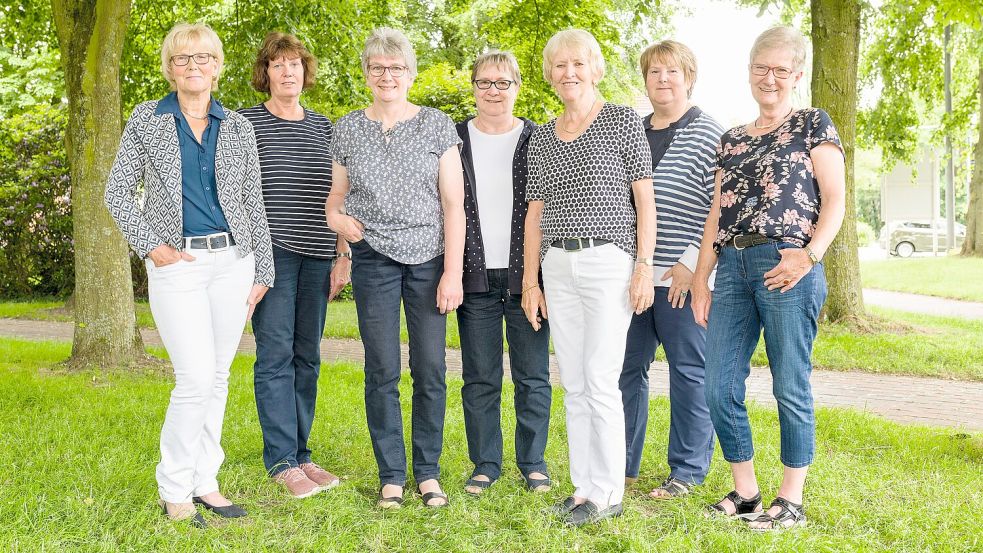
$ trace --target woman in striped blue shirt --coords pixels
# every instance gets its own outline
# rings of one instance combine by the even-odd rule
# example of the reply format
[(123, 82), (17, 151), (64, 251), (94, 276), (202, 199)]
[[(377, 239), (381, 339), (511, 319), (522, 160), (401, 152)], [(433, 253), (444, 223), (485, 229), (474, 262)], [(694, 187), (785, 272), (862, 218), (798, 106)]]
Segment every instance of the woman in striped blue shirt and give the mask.
[(634, 315), (629, 331), (620, 383), (626, 423), (626, 484), (638, 479), (647, 424), (649, 385), (647, 372), (659, 345), (663, 345), (669, 364), (670, 405), (671, 417), (668, 450), (669, 475), (660, 486), (650, 492), (651, 498), (664, 499), (685, 495), (706, 476), (713, 450), (713, 430), (704, 394), (704, 356), (706, 345), (706, 330), (695, 323), (688, 295), (697, 261), (704, 223), (711, 205), (716, 147), (724, 130), (715, 120), (690, 102), (697, 70), (695, 57), (689, 48), (678, 42), (667, 40), (649, 46), (640, 56), (640, 67), (654, 112), (643, 120), (652, 155), (658, 234), (654, 257), (650, 262), (654, 267), (655, 297), (653, 305), (640, 314)]

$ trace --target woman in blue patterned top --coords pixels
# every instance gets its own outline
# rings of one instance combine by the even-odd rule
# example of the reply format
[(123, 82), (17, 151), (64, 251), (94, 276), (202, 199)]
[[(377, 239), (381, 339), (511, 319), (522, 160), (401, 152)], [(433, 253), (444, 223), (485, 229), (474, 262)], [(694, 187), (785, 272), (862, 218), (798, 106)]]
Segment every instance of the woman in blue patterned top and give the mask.
[[(722, 137), (717, 153), (718, 163), (713, 204), (706, 223), (693, 288), (693, 309), (698, 323), (708, 327), (705, 392), (712, 419), (724, 457), (730, 463), (736, 489), (710, 508), (710, 513), (748, 518), (751, 529), (762, 531), (806, 524), (802, 488), (815, 451), (815, 417), (810, 383), (812, 346), (817, 333), (819, 313), (828, 291), (821, 261), (842, 224), (845, 208), (845, 159), (837, 133), (827, 113), (816, 108), (794, 109), (791, 93), (802, 78), (807, 49), (802, 35), (791, 28), (776, 27), (759, 35), (750, 54), (749, 78), (752, 94), (759, 106), (759, 115), (752, 123), (731, 129)], [(778, 408), (781, 440), (782, 483), (767, 513), (761, 513), (761, 496), (754, 473), (751, 431), (744, 402), (751, 357), (763, 329)], [(715, 290), (711, 293), (706, 280), (717, 263)]]
[(715, 167), (715, 149), (724, 130), (715, 120), (689, 101), (697, 76), (696, 60), (691, 50), (679, 42), (668, 40), (649, 46), (640, 56), (640, 66), (653, 113), (642, 120), (652, 155), (654, 193), (659, 222), (659, 234), (654, 257), (655, 298), (652, 307), (634, 317), (629, 331), (620, 384), (625, 415), (627, 446), (626, 480), (633, 481), (638, 478), (648, 418), (649, 390), (648, 371), (658, 347), (662, 345), (669, 363), (670, 417), (667, 457), (670, 473), (661, 485), (650, 492), (651, 498), (666, 499), (689, 494), (691, 486), (702, 483), (708, 471), (714, 445), (712, 424), (704, 396), (706, 330), (695, 322), (687, 296), (696, 266), (703, 226), (711, 205)]
[(365, 400), (369, 430), (381, 480), (378, 507), (399, 508), (406, 479), (406, 460), (398, 386), (400, 378), (400, 304), (406, 313), (410, 352), (409, 365), (413, 381), (412, 424), (413, 474), (425, 506), (442, 507), (449, 503), (438, 482), (446, 398), (444, 350), (447, 314), (461, 305), (465, 232), (463, 173), (458, 148), (461, 141), (451, 120), (439, 110), (411, 104), (406, 96), (416, 74), (416, 56), (407, 38), (399, 31), (380, 27), (368, 37), (361, 58), (363, 72), (374, 99), (372, 105), (342, 117), (336, 124), (332, 147), (334, 183), (326, 207), (328, 225), (350, 244), (353, 257), (352, 279), (361, 336), (365, 351)]

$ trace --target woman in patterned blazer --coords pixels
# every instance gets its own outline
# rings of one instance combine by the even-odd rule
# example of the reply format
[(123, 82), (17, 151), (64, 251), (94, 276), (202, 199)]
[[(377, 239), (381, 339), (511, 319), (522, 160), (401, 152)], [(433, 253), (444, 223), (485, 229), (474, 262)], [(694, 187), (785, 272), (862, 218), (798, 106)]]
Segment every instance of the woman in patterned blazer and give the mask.
[(261, 192), (260, 171), (252, 126), (242, 115), (224, 108), (212, 97), (223, 62), (222, 42), (206, 25), (180, 23), (170, 30), (161, 47), (161, 68), (173, 91), (160, 100), (137, 105), (126, 125), (106, 189), (105, 200), (109, 211), (133, 249), (146, 261), (151, 311), (174, 368), (175, 383), (161, 432), (161, 459), (155, 470), (163, 512), (173, 520), (189, 519), (198, 527), (206, 524), (194, 505), (199, 504), (223, 517), (241, 517), (247, 513), (220, 494), (216, 476), (224, 457), (220, 440), (228, 387), (229, 369), (247, 319), (275, 279), (271, 244)]

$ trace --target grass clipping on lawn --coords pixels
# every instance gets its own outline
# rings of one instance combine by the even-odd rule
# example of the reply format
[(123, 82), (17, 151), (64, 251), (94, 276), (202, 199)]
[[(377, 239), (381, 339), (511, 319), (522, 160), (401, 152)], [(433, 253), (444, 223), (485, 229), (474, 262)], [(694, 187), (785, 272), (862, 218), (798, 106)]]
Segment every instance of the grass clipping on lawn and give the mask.
[[(624, 517), (589, 528), (569, 529), (542, 511), (570, 493), (561, 391), (555, 390), (547, 460), (556, 488), (546, 496), (526, 493), (514, 463), (512, 389), (506, 382), (503, 407), (505, 455), (502, 478), (477, 500), (461, 490), (470, 473), (460, 400), (460, 378), (449, 378), (441, 480), (452, 504), (446, 509), (431, 511), (407, 491), (404, 509), (384, 513), (373, 506), (379, 480), (365, 424), (361, 367), (346, 364), (324, 365), (311, 443), (315, 461), (344, 478), (341, 486), (306, 500), (291, 500), (264, 476), (261, 434), (252, 393), (251, 356), (239, 356), (233, 366), (223, 440), (227, 460), (219, 476), (223, 493), (249, 510), (249, 518), (228, 521), (206, 514), (211, 527), (204, 532), (166, 521), (158, 512), (154, 476), (160, 428), (172, 384), (169, 378), (115, 371), (67, 373), (47, 371), (69, 355), (70, 345), (0, 339), (0, 467), (0, 550), (171, 551), (660, 551), (978, 551), (983, 548), (978, 507), (983, 501), (983, 443), (980, 435), (918, 426), (904, 426), (852, 411), (819, 409), (816, 462), (810, 472), (804, 505), (811, 525), (804, 530), (772, 535), (755, 535), (735, 521), (704, 519), (703, 508), (733, 489), (726, 466), (717, 450), (706, 482), (680, 501), (654, 502), (643, 494), (664, 479), (669, 404), (662, 398), (653, 400), (641, 480), (626, 493)], [(781, 474), (776, 412), (751, 406), (758, 474), (766, 503), (773, 499)], [(408, 441), (411, 387), (408, 374), (401, 384), (404, 421)]]

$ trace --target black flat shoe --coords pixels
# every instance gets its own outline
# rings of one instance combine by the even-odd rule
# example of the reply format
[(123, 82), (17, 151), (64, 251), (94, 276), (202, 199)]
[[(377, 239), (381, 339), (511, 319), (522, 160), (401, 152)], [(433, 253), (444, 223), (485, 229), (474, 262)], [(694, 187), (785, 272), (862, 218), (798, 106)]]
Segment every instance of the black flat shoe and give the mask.
[(525, 474), (522, 475), (526, 483), (526, 487), (528, 491), (545, 493), (551, 490), (552, 483), (549, 477), (541, 478), (532, 478)]
[(196, 510), (194, 514), (181, 518), (175, 518), (171, 517), (167, 510), (166, 504), (162, 499), (158, 503), (162, 510), (163, 515), (172, 522), (177, 522), (187, 520), (192, 527), (200, 529), (205, 529), (208, 527), (207, 523), (200, 513)]
[(545, 510), (549, 514), (565, 517), (579, 506), (573, 496), (569, 496), (561, 502), (553, 505)]
[(247, 512), (241, 507), (234, 504), (226, 506), (215, 506), (208, 503), (199, 497), (193, 497), (193, 503), (200, 505), (213, 512), (217, 515), (223, 518), (238, 518), (247, 516)]
[(568, 514), (565, 521), (568, 526), (582, 526), (596, 523), (608, 518), (619, 517), (623, 514), (623, 508), (622, 504), (611, 505), (605, 508), (601, 508), (589, 500), (578, 506)]

